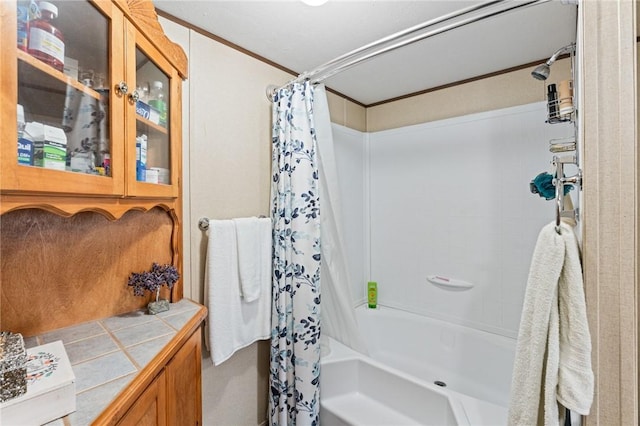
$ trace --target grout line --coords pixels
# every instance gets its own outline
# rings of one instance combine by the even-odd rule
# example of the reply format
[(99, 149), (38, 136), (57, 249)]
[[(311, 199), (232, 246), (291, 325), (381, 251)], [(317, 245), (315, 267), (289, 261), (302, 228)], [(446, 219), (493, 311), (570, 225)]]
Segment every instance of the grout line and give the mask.
[[(102, 321), (104, 321), (109, 318), (107, 318), (99, 321), (103, 328), (108, 332), (114, 332), (146, 324), (156, 321), (158, 317), (153, 315), (149, 315), (150, 319), (140, 322), (136, 322), (135, 324), (131, 324), (127, 325), (117, 328), (113, 329), (114, 330), (108, 328), (107, 325), (103, 324)], [(110, 318), (114, 318), (115, 317), (110, 317)]]
[[(78, 360), (72, 363), (71, 364), (72, 367), (81, 364), (91, 361), (92, 361), (103, 356), (112, 354), (119, 351), (118, 347), (114, 348), (116, 349), (112, 349), (106, 352), (101, 353), (85, 359)], [(65, 350), (66, 352), (66, 348), (65, 346)]]
[(76, 393), (76, 396), (80, 395), (104, 385), (111, 383), (115, 381), (131, 375), (135, 375), (139, 372), (137, 371), (133, 371), (135, 372), (130, 372), (119, 376), (102, 383), (93, 386)]
[(142, 369), (140, 365), (135, 361), (131, 355), (129, 355), (125, 348), (125, 347), (116, 337), (111, 331), (107, 330), (107, 332), (116, 345), (124, 354), (126, 356), (136, 369), (135, 374), (136, 374)]

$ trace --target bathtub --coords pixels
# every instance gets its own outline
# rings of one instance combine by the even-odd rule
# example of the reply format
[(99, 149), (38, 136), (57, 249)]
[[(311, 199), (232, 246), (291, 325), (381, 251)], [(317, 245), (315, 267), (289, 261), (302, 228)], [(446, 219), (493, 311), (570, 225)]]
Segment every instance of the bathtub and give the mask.
[(356, 310), (360, 329), (368, 345), (369, 356), (362, 355), (332, 339), (329, 340), (330, 352), (321, 358), (321, 424), (330, 426), (353, 425), (501, 425), (507, 424), (507, 408), (512, 369), (515, 351), (515, 339), (508, 338), (382, 306), (374, 310), (363, 305)]

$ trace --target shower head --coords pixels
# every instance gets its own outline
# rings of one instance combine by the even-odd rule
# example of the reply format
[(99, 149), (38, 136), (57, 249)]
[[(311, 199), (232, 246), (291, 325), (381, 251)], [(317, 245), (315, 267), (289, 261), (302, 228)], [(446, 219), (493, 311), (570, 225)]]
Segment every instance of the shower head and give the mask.
[(531, 74), (535, 79), (540, 80), (546, 80), (550, 73), (550, 67), (557, 59), (561, 54), (566, 53), (573, 53), (575, 50), (575, 43), (572, 43), (557, 50), (545, 63), (540, 65), (533, 70)]
[(533, 70), (531, 74), (535, 79), (540, 80), (546, 80), (548, 77), (550, 73), (550, 67), (546, 63), (540, 65)]

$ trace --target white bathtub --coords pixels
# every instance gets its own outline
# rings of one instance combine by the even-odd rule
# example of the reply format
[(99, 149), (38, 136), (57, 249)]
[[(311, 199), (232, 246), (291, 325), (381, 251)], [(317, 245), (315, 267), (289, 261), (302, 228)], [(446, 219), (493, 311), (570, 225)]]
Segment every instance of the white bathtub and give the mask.
[(515, 340), (386, 307), (373, 310), (363, 306), (357, 309), (358, 325), (369, 347), (369, 357), (359, 354), (334, 340), (330, 341), (331, 352), (322, 358), (321, 403), (321, 421), (323, 425), (399, 425), (403, 424), (426, 425), (506, 425), (510, 382), (515, 350)]

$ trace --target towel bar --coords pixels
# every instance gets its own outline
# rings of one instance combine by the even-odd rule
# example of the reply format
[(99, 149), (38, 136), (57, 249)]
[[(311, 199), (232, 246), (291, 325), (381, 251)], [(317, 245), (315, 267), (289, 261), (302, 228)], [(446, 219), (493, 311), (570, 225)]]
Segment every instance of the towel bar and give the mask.
[[(209, 228), (209, 218), (205, 217), (198, 219), (198, 226), (201, 231), (207, 231)], [(266, 216), (262, 215), (259, 216), (259, 218), (266, 218)]]

